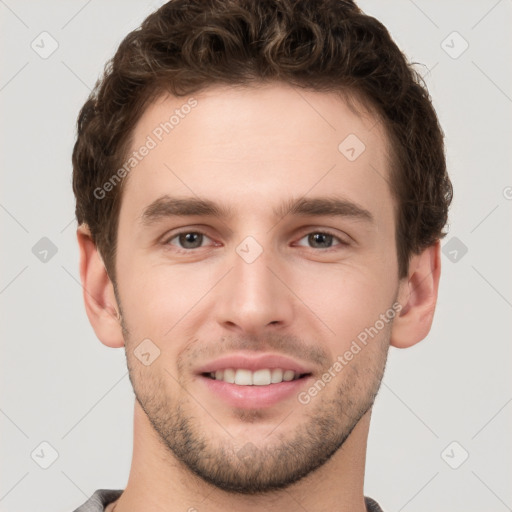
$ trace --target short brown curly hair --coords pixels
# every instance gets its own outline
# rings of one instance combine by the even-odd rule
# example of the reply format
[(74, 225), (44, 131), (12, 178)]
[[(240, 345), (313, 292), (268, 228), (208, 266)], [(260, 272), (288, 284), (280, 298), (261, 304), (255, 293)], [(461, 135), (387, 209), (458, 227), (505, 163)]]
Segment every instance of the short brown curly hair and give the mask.
[(385, 27), (377, 20), (365, 14), (350, 0), (171, 0), (145, 19), (141, 26), (126, 36), (81, 110), (77, 122), (77, 138), (73, 152), (73, 188), (76, 198), (76, 216), (79, 224), (86, 223), (114, 284), (117, 230), (123, 186), (115, 187), (99, 201), (94, 192), (108, 180), (124, 161), (128, 152), (134, 127), (149, 103), (165, 91), (180, 97), (220, 84), (250, 85), (279, 81), (306, 89), (347, 94), (359, 99), (383, 121), (391, 145), (390, 188), (396, 203), (396, 238), (399, 278), (407, 276), (409, 258), (442, 238), (453, 193), (445, 162), (443, 134), (424, 82), (393, 41)]

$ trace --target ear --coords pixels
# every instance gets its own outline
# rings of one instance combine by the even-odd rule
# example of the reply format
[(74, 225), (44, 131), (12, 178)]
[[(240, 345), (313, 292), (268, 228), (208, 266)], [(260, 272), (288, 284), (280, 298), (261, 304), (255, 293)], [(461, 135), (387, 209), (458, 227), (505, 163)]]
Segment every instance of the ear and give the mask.
[(118, 348), (124, 346), (124, 342), (119, 311), (112, 283), (108, 275), (102, 259), (92, 239), (88, 226), (83, 224), (77, 228), (77, 236), (80, 252), (80, 274), (83, 291), (83, 295), (87, 316), (99, 340), (105, 345), (112, 348)]
[(401, 281), (399, 286), (398, 301), (402, 307), (399, 315), (395, 317), (393, 324), (390, 345), (399, 348), (407, 348), (424, 339), (430, 331), (436, 306), (441, 268), (440, 240), (428, 247), (418, 255), (413, 255), (410, 260), (408, 276)]

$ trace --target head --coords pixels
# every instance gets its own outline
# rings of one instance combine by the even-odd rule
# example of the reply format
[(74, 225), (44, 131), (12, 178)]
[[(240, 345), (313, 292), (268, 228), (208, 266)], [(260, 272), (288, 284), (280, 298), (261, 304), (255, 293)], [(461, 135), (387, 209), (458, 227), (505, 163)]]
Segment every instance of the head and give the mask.
[[(439, 240), (443, 237), (452, 190), (446, 171), (442, 132), (426, 89), (384, 27), (349, 1), (173, 0), (160, 8), (125, 38), (79, 114), (77, 140), (73, 154), (73, 179), (82, 260), (81, 269), (87, 312), (100, 341), (111, 347), (125, 346), (128, 366), (137, 401), (168, 452), (205, 481), (232, 492), (257, 493), (285, 487), (307, 475), (333, 457), (371, 407), (383, 376), (388, 346), (407, 347), (426, 337), (432, 322), (439, 278)], [(293, 391), (276, 402), (252, 407), (219, 394), (209, 375), (231, 354), (253, 358), (272, 355), (265, 363), (269, 369), (295, 365), (297, 380), (287, 386)]]

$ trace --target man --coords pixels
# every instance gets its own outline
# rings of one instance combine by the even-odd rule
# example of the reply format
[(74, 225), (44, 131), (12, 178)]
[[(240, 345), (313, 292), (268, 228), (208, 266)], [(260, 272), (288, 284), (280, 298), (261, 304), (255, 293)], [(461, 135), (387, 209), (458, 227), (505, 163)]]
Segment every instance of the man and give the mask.
[(80, 265), (86, 311), (99, 340), (109, 347), (125, 348), (130, 378), (135, 394), (133, 462), (126, 490), (98, 490), (78, 511), (134, 512), (139, 511), (379, 511), (379, 504), (363, 495), (366, 445), (372, 407), (382, 379), (389, 345), (406, 348), (424, 339), (432, 325), (440, 275), (440, 243), (452, 194), (445, 163), (442, 132), (427, 93), (384, 27), (349, 1), (233, 0), (172, 0), (146, 19), (140, 28), (127, 36), (80, 113), (73, 158)]

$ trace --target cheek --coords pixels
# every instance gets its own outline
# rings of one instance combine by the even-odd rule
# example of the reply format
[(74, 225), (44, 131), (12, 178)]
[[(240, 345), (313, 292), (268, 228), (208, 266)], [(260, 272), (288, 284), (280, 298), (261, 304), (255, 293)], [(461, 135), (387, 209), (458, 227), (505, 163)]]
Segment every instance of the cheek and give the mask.
[(324, 269), (303, 274), (300, 279), (295, 281), (296, 293), (303, 301), (305, 305), (314, 315), (310, 314), (311, 321), (322, 324), (322, 332), (326, 333), (325, 339), (337, 354), (344, 351), (358, 335), (374, 325), (379, 319), (391, 306), (394, 298), (393, 293), (393, 282), (384, 280), (382, 272), (369, 268), (326, 267)]
[(122, 298), (123, 312), (129, 323), (129, 327), (140, 334), (147, 335), (151, 333), (158, 338), (163, 338), (177, 324), (212, 287), (215, 281), (210, 268), (191, 265), (173, 265), (169, 263), (162, 263), (148, 266), (147, 261), (138, 261), (134, 259), (130, 264), (123, 267), (124, 273), (119, 275), (123, 284), (118, 287)]
[[(288, 319), (292, 330), (299, 325), (304, 325), (309, 333), (315, 332), (338, 352), (344, 350), (358, 334), (373, 325), (390, 306), (393, 300), (393, 282), (388, 276), (393, 274), (382, 267), (377, 260), (348, 263), (290, 262), (283, 271), (282, 277), (291, 291), (277, 285), (275, 300), (290, 301), (293, 305), (294, 317)], [(226, 267), (221, 260), (177, 265), (161, 261), (151, 264), (141, 258), (133, 258), (130, 262), (125, 261), (119, 276), (123, 310), (129, 330), (138, 338), (150, 337), (164, 342), (183, 330), (198, 314), (205, 323), (215, 317), (215, 308), (220, 305), (216, 284), (226, 271)]]

